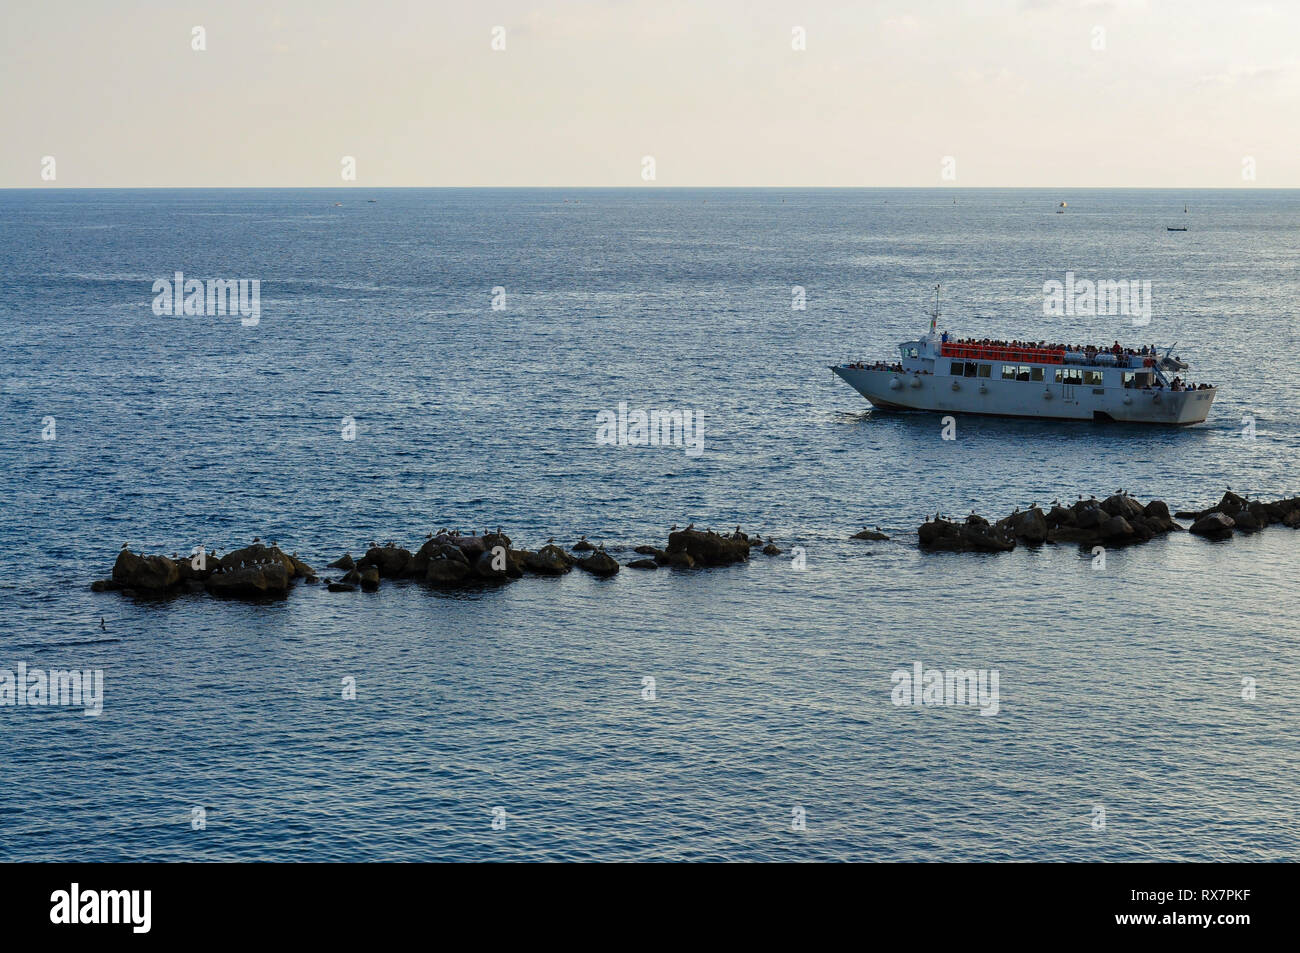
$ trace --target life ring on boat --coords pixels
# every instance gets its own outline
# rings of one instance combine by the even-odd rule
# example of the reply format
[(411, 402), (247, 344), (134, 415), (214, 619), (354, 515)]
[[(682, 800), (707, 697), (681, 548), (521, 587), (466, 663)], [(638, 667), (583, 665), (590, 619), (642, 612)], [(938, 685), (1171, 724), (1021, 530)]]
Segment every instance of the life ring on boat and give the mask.
[(919, 376), (914, 376), (909, 384), (913, 388), (919, 388), (922, 386), (922, 382)]
[(984, 394), (988, 393), (988, 387), (984, 384), (980, 384), (979, 389), (979, 393)]
[(1155, 367), (1155, 359), (1149, 357), (1144, 359), (1143, 364), (1144, 367)]
[(1132, 395), (1125, 395), (1123, 399), (1123, 404), (1128, 405), (1132, 403)]
[(1043, 393), (1044, 400), (1050, 400), (1054, 398), (1050, 389), (1045, 389)]
[(957, 381), (953, 381), (950, 388), (954, 391), (960, 391), (960, 385)]
[(1161, 396), (1158, 392), (1153, 395), (1153, 403), (1161, 403)]
[(893, 390), (897, 390), (902, 388), (902, 383), (900, 379), (896, 377), (890, 381), (889, 387)]

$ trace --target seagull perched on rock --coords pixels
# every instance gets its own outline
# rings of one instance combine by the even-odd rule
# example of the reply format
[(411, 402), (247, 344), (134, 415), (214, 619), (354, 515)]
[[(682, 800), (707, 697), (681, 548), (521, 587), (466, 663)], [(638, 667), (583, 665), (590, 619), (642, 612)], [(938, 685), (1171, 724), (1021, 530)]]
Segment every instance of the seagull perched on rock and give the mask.
[(693, 522), (686, 527), (686, 531), (690, 531), (694, 529), (694, 525)]
[(670, 532), (678, 530), (677, 529), (677, 525), (675, 524), (670, 527)]
[(256, 536), (254, 537), (253, 538), (253, 543), (256, 543), (255, 544), (260, 542), (260, 537)]

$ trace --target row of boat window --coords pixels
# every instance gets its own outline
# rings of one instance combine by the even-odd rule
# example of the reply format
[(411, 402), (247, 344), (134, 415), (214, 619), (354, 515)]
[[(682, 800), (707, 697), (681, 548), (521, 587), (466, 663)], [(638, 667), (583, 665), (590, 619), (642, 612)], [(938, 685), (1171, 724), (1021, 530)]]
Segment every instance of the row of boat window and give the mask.
[[(1099, 370), (1086, 370), (1078, 368), (1054, 368), (1054, 379), (1056, 383), (1085, 386), (1101, 386), (1103, 382), (1103, 372)], [(1017, 365), (1005, 365), (1001, 366), (1001, 379), (1031, 382), (1044, 382), (1046, 369), (1039, 366)], [(994, 365), (971, 362), (951, 361), (951, 376), (987, 378), (993, 377)]]

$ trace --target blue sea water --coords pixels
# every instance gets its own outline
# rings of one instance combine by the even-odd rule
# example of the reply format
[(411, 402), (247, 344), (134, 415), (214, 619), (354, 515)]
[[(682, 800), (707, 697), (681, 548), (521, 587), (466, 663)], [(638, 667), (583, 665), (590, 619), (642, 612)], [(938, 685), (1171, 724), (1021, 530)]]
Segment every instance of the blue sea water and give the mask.
[[(1073, 545), (993, 555), (922, 555), (914, 531), (928, 513), (986, 513), (1123, 489), (1197, 508), (1232, 490), (1266, 497), (1300, 494), (1295, 359), (1300, 193), (1279, 191), (593, 190), (341, 190), (0, 192), (0, 467), (0, 667), (102, 668), (105, 712), (0, 706), (0, 860), (1279, 860), (1297, 857), (1299, 535), (1282, 527), (1216, 544), (1181, 534), (1108, 555), (1104, 571)], [(90, 593), (122, 547), (163, 553), (273, 539), (318, 568), (372, 540), (418, 545), (430, 530), (503, 525), (519, 547), (589, 536), (620, 557), (687, 522), (729, 530), (737, 524), (804, 551), (804, 570), (787, 554), (714, 570), (522, 579), (502, 588), (448, 593), (392, 582), (373, 595), (300, 586), (284, 600), (263, 604)], [(942, 440), (937, 416), (876, 413), (825, 365), (883, 358), (929, 326), (924, 310), (935, 283), (944, 283), (944, 326), (978, 336), (1173, 344), (1221, 393), (1206, 424), (1178, 430), (961, 418), (955, 442)], [(1151, 281), (1152, 324), (1135, 332), (1127, 318), (1044, 317), (1043, 281), (1076, 277)], [(915, 663), (999, 671), (1000, 711), (893, 705), (891, 673)], [(153, 281), (174, 275), (260, 280), (261, 320), (153, 314)], [(598, 445), (595, 415), (619, 405), (701, 412), (705, 451)], [(888, 543), (849, 542), (863, 524), (884, 527)], [(794, 285), (806, 288), (807, 310), (791, 310)]]

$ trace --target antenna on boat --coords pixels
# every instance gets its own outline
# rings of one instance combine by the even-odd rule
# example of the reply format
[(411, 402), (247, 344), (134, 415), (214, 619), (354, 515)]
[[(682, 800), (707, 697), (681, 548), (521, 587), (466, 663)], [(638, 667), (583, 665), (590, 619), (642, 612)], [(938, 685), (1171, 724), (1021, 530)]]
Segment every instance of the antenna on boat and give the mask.
[(936, 283), (935, 290), (935, 302), (933, 310), (929, 312), (932, 318), (930, 332), (936, 332), (937, 322), (941, 314), (940, 307), (940, 292), (941, 286)]

